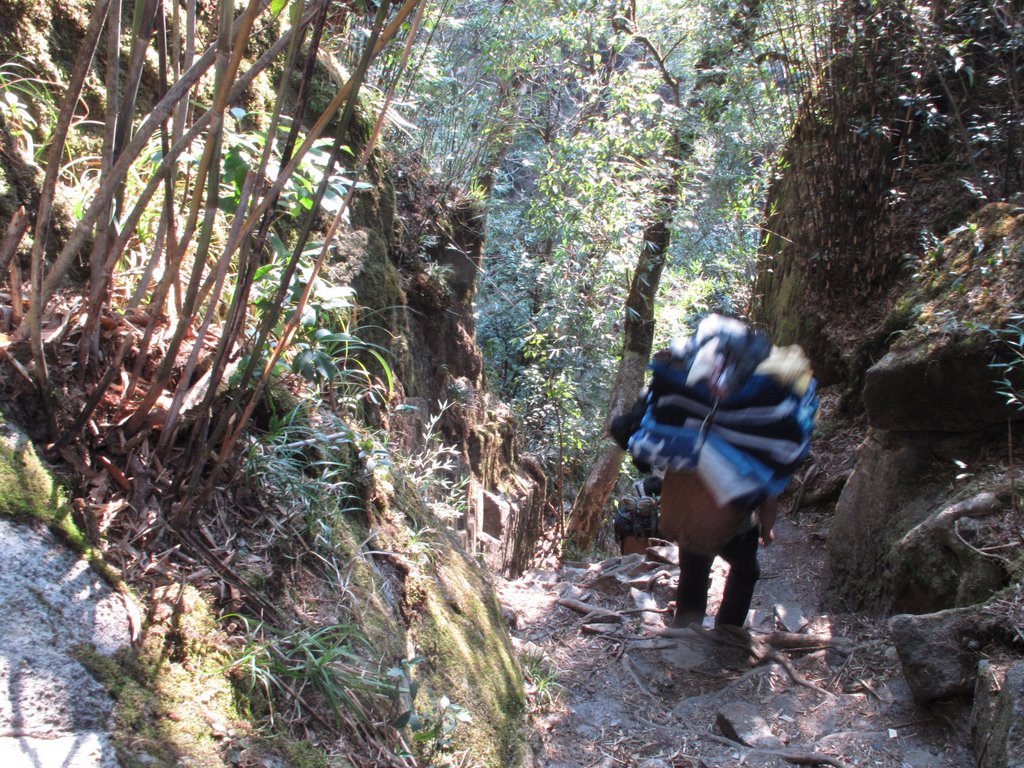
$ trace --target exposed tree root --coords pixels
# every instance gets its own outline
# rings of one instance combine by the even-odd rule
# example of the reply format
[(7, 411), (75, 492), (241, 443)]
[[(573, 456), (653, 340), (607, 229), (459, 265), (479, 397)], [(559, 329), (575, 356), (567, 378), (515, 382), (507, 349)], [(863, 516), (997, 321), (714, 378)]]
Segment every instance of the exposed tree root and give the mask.
[(795, 650), (811, 650), (832, 649), (842, 652), (848, 652), (851, 644), (844, 638), (784, 632), (775, 632), (764, 635), (754, 635), (738, 627), (722, 627), (709, 631), (702, 630), (654, 627), (649, 631), (656, 636), (689, 639), (739, 649), (749, 654), (754, 660), (755, 665), (771, 662), (777, 663), (796, 684), (830, 697), (835, 694), (809, 680), (796, 670), (790, 659), (780, 652), (779, 647)]
[(607, 623), (623, 622), (623, 617), (621, 613), (590, 605), (584, 602), (578, 600), (567, 598), (560, 598), (557, 602), (558, 605), (569, 608), (579, 613), (584, 614), (584, 621)]
[(672, 733), (674, 737), (684, 734), (726, 746), (732, 749), (745, 750), (750, 754), (764, 755), (778, 757), (796, 765), (827, 765), (836, 768), (849, 768), (848, 764), (832, 756), (816, 752), (787, 749), (769, 749), (753, 747), (734, 741), (726, 737), (705, 731), (685, 728), (677, 728), (657, 723), (646, 718), (637, 718), (652, 728)]

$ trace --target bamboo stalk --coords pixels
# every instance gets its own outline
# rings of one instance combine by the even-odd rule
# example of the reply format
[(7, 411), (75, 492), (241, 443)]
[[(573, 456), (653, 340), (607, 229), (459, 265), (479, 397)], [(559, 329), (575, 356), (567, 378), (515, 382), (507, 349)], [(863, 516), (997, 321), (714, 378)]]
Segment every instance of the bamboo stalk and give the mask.
[[(341, 224), (355, 194), (355, 181), (366, 166), (375, 148), (386, 116), (387, 106), (394, 94), (395, 83), (392, 83), (367, 144), (362, 150), (352, 184), (324, 239), (324, 245), (312, 271), (312, 276), (307, 283), (291, 320), (264, 367), (262, 375), (249, 395), (246, 405), (239, 418), (235, 421), (221, 444), (216, 463), (211, 471), (196, 505), (177, 518), (176, 522), (180, 524), (187, 521), (193, 514), (196, 507), (201, 508), (210, 498), (222, 470), (247, 424), (269, 381), (276, 362), (290, 344), (299, 324), (303, 308), (309, 299), (315, 278), (323, 265), (331, 242)], [(362, 77), (370, 62), (382, 48), (381, 40), (374, 44), (372, 35), (370, 49), (350, 83)], [(403, 67), (407, 60), (422, 17), (422, 9), (419, 9), (409, 31), (403, 55)], [(196, 463), (190, 483), (191, 488), (197, 488), (203, 467)], [(406, 0), (403, 10), (408, 6), (409, 12), (417, 6), (418, 0)], [(386, 0), (379, 9), (378, 20), (384, 16), (387, 4)], [(397, 30), (398, 25), (393, 22), (386, 29)], [(325, 185), (317, 192), (322, 196)]]
[[(155, 191), (164, 183), (169, 194), (172, 175), (177, 163), (177, 159), (208, 124), (211, 115), (208, 111), (165, 154), (159, 167), (154, 172), (125, 223), (104, 266), (105, 273), (109, 274), (113, 267), (113, 261), (125, 246), (131, 236)], [(80, 431), (100, 401), (105, 390), (118, 374), (127, 349), (119, 349), (99, 384), (70, 429), (60, 437), (65, 445)], [(175, 264), (169, 260), (162, 278), (150, 302), (150, 319), (140, 347), (145, 350), (151, 340), (157, 319), (174, 284)], [(288, 43), (294, 33), (294, 29), (277, 40), (245, 74), (235, 80), (231, 92), (230, 100), (235, 99), (250, 84), (257, 74), (265, 69)], [(136, 387), (146, 355), (140, 354), (122, 401), (126, 402)], [(161, 101), (168, 115), (175, 102), (169, 95), (176, 89), (180, 90), (180, 79)], [(150, 394), (156, 394), (143, 412), (145, 417), (160, 393), (160, 388), (150, 387)], [(309, 24), (313, 18), (312, 11), (301, 18), (296, 27), (301, 28)], [(169, 215), (173, 221), (173, 210), (169, 208)], [(139, 293), (146, 287), (142, 283)]]
[[(8, 223), (3, 239), (0, 243), (0, 280), (7, 273), (9, 265), (12, 261), (17, 251), (18, 246), (31, 225), (31, 221), (26, 212), (24, 206), (19, 206), (12, 215)], [(11, 284), (12, 293), (20, 293), (20, 286)]]
[(29, 339), (35, 366), (36, 377), (52, 435), (56, 426), (50, 408), (47, 367), (41, 337), (43, 308), (48, 295), (45, 289), (43, 261), (50, 232), (50, 222), (61, 161), (79, 96), (84, 85), (111, 0), (98, 0), (95, 6), (66, 90), (47, 157), (47, 165), (37, 210), (35, 234), (31, 257), (30, 287), (31, 301), (26, 323), (22, 326)]
[[(144, 149), (149, 139), (182, 100), (187, 100), (193, 87), (213, 64), (217, 49), (211, 48), (178, 80), (142, 122), (111, 169), (109, 183), (101, 186), (44, 278), (40, 274), (41, 286), (37, 291), (38, 295), (37, 309), (47, 302), (66, 275), (69, 268), (93, 229), (103, 211), (116, 192), (116, 181), (126, 175), (131, 165)], [(261, 11), (269, 6), (271, 0), (260, 0)], [(84, 66), (87, 71), (88, 60)]]
[[(120, 64), (121, 2), (114, 2), (109, 10), (107, 20), (106, 71), (105, 83), (107, 107), (100, 171), (101, 181), (109, 171), (115, 153), (118, 119), (120, 112)], [(98, 288), (102, 280), (102, 264), (100, 256), (109, 239), (113, 213), (109, 209), (106, 215), (101, 217), (97, 229), (97, 234), (92, 256), (89, 261), (91, 269), (90, 280), (90, 299), (87, 304), (85, 328), (80, 341), (79, 355), (80, 375), (84, 376), (90, 355), (97, 356), (99, 349), (98, 324), (99, 309), (97, 299), (102, 292)]]
[[(212, 221), (216, 214), (217, 194), (217, 185), (211, 182), (206, 198), (205, 219), (180, 314), (166, 356), (154, 383), (126, 427), (129, 434), (134, 434), (144, 425), (148, 413), (160, 395), (164, 385), (172, 377), (175, 358), (190, 327), (198, 301), (205, 264), (205, 258), (212, 235)], [(214, 151), (208, 144), (196, 183), (196, 189), (189, 217), (181, 236), (181, 248), (171, 256), (172, 263), (179, 266), (184, 255), (184, 248), (191, 239), (202, 198), (200, 194), (200, 180), (204, 181), (208, 172), (216, 173), (220, 163), (214, 164)], [(219, 131), (214, 129), (223, 119), (223, 113), (211, 109), (192, 128), (178, 144), (182, 151), (187, 145), (186, 139), (196, 135), (204, 128), (215, 143), (219, 143)], [(249, 79), (228, 77), (229, 70), (225, 69), (225, 83), (234, 83), (227, 98), (221, 97), (220, 102), (222, 109)], [(278, 42), (277, 53), (286, 44), (289, 37), (284, 35)], [(232, 254), (229, 250), (221, 255), (220, 260), (229, 260)], [(147, 188), (149, 195), (155, 188), (155, 177)], [(245, 38), (238, 37), (236, 44), (244, 46)], [(248, 71), (254, 76), (257, 70), (255, 66)], [(258, 63), (270, 60), (265, 54)], [(240, 229), (236, 242), (240, 239), (242, 234)], [(164, 158), (162, 169), (169, 158)]]

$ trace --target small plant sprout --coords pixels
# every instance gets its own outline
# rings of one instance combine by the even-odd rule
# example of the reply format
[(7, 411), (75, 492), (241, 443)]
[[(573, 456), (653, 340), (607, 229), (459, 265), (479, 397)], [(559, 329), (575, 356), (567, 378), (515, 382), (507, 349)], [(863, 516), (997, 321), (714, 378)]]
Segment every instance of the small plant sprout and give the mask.
[(556, 707), (563, 687), (556, 679), (556, 675), (546, 657), (541, 654), (526, 653), (521, 658), (526, 694), (534, 712), (548, 712)]

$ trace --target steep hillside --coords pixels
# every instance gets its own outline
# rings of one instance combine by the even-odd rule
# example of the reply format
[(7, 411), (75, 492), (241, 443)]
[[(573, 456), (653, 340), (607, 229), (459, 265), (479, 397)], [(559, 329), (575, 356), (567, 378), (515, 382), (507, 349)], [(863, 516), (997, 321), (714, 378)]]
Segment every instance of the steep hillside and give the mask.
[(1021, 32), (1008, 7), (959, 0), (929, 5), (845, 3), (829, 32), (831, 48), (803, 105), (779, 174), (769, 193), (762, 259), (755, 286), (756, 313), (780, 344), (798, 340), (810, 353), (820, 380), (858, 389), (866, 368), (884, 352), (897, 329), (881, 324), (919, 263), (927, 262), (945, 237), (985, 203), (1011, 199), (1024, 189), (1020, 103), (1016, 95), (1022, 76), (1017, 48)]
[[(114, 698), (112, 739), (122, 765), (237, 765), (241, 754), (305, 765), (410, 765), (454, 754), (484, 766), (518, 765), (526, 759), (522, 676), (491, 582), (490, 571), (513, 575), (525, 569), (544, 521), (546, 480), (533, 461), (519, 453), (510, 412), (485, 389), (472, 312), (482, 235), (481, 212), (472, 201), (443, 199), (409, 160), (374, 153), (317, 285), (324, 325), (305, 330), (254, 406), (249, 427), (200, 508), (190, 509), (200, 494), (188, 471), (220, 409), (233, 407), (230, 375), (211, 410), (188, 408), (174, 430), (170, 406), (181, 381), (203, 398), (203, 380), (218, 364), (213, 348), (229, 331), (228, 308), (216, 313), (211, 340), (192, 354), (168, 352), (180, 302), (168, 310), (126, 307), (125, 284), (114, 285), (112, 311), (101, 313), (93, 365), (81, 365), (89, 323), (87, 265), (92, 241), (82, 246), (76, 265), (46, 308), (44, 350), (52, 392), (40, 392), (37, 358), (18, 333), (29, 306), (33, 227), (41, 191), (47, 143), (93, 8), (62, 0), (43, 0), (11, 6), (0, 24), (0, 86), (6, 97), (0, 115), (0, 227), (18, 221), (24, 206), (29, 226), (8, 228), (13, 249), (1, 258), (5, 291), (0, 298), (0, 417), (22, 447), (35, 438), (38, 453), (64, 489), (45, 513), (74, 529), (139, 605), (136, 645), (111, 660), (88, 654), (86, 665)], [(102, 51), (87, 76), (66, 172), (58, 181), (54, 227), (43, 252), (51, 258), (65, 246), (91, 194), (86, 171), (103, 138), (86, 116), (106, 113)], [(154, 387), (165, 361), (174, 371), (143, 424), (134, 423), (124, 384), (131, 379)], [(273, 95), (272, 82), (257, 78), (237, 106), (256, 122)], [(144, 60), (139, 97), (143, 110), (155, 103), (162, 74), (152, 59)], [(339, 87), (322, 60), (312, 80), (314, 97), (329, 102)], [(200, 700), (211, 711), (233, 697), (230, 708), (194, 721), (179, 714), (179, 702)], [(346, 135), (357, 151), (369, 140), (368, 108)], [(277, 33), (273, 19), (248, 38), (251, 57)], [(251, 353), (245, 333), (226, 370), (237, 371)], [(216, 4), (201, 6), (199, 39), (214, 27)], [(266, 126), (237, 119), (243, 144)], [(277, 234), (286, 242), (298, 227), (285, 222)], [(269, 247), (259, 275), (274, 274)], [(209, 695), (188, 686), (209, 678)], [(212, 241), (227, 241), (228, 231), (214, 227)], [(25, 510), (4, 507), (1, 514), (25, 518)], [(154, 340), (143, 356), (131, 343)], [(267, 300), (257, 285), (250, 304)], [(186, 333), (198, 337), (199, 320)]]

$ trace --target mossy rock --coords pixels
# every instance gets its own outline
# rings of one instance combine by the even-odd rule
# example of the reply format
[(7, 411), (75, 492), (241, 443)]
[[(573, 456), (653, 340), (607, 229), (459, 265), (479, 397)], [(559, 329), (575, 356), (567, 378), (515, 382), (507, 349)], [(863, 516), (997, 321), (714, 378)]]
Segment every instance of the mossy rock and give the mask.
[(473, 719), (454, 734), (454, 751), (470, 753), (474, 765), (501, 768), (523, 765), (529, 752), (524, 730), (526, 706), (522, 673), (510, 641), (492, 585), (485, 580), (480, 570), (451, 539), (446, 548), (436, 558), (431, 572), (417, 577), (407, 594), (416, 604), (409, 634), (417, 653), (425, 657), (420, 680), (419, 708), (426, 713), (436, 713), (437, 704), (444, 697), (464, 708)]
[(944, 335), (930, 335), (917, 343), (892, 349), (866, 372), (863, 399), (869, 423), (874, 428), (898, 431), (963, 432), (977, 430), (1024, 416), (1007, 404), (996, 383), (996, 376), (991, 366), (993, 354), (989, 347), (993, 337), (983, 331)]
[(832, 337), (832, 329), (817, 307), (808, 306), (804, 277), (797, 269), (787, 269), (783, 264), (794, 257), (790, 254), (782, 253), (765, 256), (757, 278), (756, 292), (759, 296), (755, 320), (766, 327), (776, 345), (800, 344), (810, 360), (817, 380), (822, 385), (844, 382), (849, 378), (853, 360), (850, 356), (853, 351), (850, 345)]
[(72, 517), (71, 508), (62, 492), (62, 488), (39, 457), (32, 442), (25, 433), (5, 420), (4, 415), (0, 412), (0, 515), (20, 519), (38, 519), (59, 535), (71, 546), (86, 557), (92, 567), (112, 585), (121, 585), (120, 576), (104, 562), (98, 551), (91, 547), (85, 536)]
[(57, 511), (61, 506), (53, 479), (39, 458), (31, 442), (26, 435), (5, 422), (0, 414), (0, 515), (22, 518), (33, 517), (52, 523), (58, 516)]
[[(405, 621), (407, 656), (422, 659), (412, 670), (419, 689), (413, 706), (421, 728), (413, 734), (424, 759), (431, 759), (430, 750), (442, 744), (428, 735), (442, 713), (438, 705), (446, 700), (470, 717), (442, 740), (451, 739), (444, 749), (469, 756), (472, 766), (514, 768), (532, 763), (526, 732), (526, 704), (522, 672), (492, 583), (478, 564), (466, 554), (452, 533), (431, 517), (412, 489), (398, 482), (387, 496), (394, 504), (380, 514), (377, 547), (394, 553), (406, 552), (391, 570), (402, 572), (400, 611)], [(409, 526), (417, 527), (416, 542), (408, 541)]]
[(966, 470), (959, 459), (977, 456), (992, 438), (986, 433), (894, 433), (871, 430), (858, 451), (857, 465), (844, 487), (829, 528), (826, 602), (831, 609), (883, 614), (891, 611), (928, 612), (983, 602), (1009, 578), (1003, 566), (967, 543), (988, 521), (998, 520), (1010, 507), (994, 508), (989, 515), (957, 521), (947, 510), (960, 502), (990, 493), (1004, 499), (1010, 495), (1003, 469), (980, 462)]
[(879, 429), (902, 431), (970, 431), (1024, 417), (1024, 413), (1010, 407), (996, 382), (1006, 373), (998, 364), (1000, 348), (996, 338), (1019, 311), (1024, 290), (1024, 209), (1006, 204), (992, 204), (979, 211), (972, 220), (949, 236), (941, 247), (922, 264), (911, 287), (898, 299), (883, 326), (891, 331), (888, 352), (866, 372), (863, 399), (870, 425)]
[[(982, 551), (970, 542), (982, 540), (987, 522), (1010, 515), (1012, 490), (1006, 482), (1000, 481), (998, 472), (992, 475), (982, 474), (952, 497), (945, 499), (928, 517), (905, 534), (892, 548), (890, 558), (894, 564), (892, 581), (893, 609), (899, 612), (918, 614), (985, 602), (1007, 584), (1009, 575), (1002, 561)], [(959, 509), (975, 509), (973, 514), (957, 515)]]
[(185, 764), (199, 768), (218, 768), (238, 764), (258, 764), (258, 759), (305, 768), (326, 768), (329, 759), (324, 751), (305, 742), (260, 734), (248, 723), (246, 697), (240, 696), (226, 671), (231, 661), (224, 633), (219, 628), (207, 599), (193, 587), (171, 587), (156, 589), (139, 647), (122, 650), (113, 657), (105, 657), (87, 648), (79, 648), (76, 657), (105, 686), (116, 703), (110, 725), (120, 761), (123, 766), (179, 766)]

